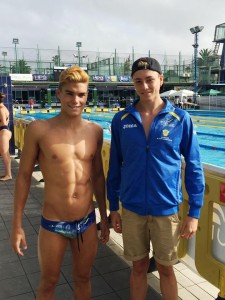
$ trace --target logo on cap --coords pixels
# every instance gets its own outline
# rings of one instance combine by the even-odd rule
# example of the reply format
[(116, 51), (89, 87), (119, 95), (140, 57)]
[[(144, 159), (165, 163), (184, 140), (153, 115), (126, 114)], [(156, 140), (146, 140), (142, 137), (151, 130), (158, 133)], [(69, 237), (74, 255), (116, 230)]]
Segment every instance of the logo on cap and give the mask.
[(145, 61), (139, 61), (138, 63), (138, 67), (144, 69), (148, 69), (149, 67), (149, 63)]

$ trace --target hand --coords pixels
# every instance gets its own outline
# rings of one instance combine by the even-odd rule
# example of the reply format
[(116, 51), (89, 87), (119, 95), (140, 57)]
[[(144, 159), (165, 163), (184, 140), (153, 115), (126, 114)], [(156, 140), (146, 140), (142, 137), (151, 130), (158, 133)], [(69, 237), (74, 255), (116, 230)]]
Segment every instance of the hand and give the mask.
[(195, 234), (197, 230), (198, 226), (198, 219), (191, 217), (188, 216), (184, 221), (181, 227), (180, 232), (181, 238), (189, 239), (193, 237)]
[(118, 211), (112, 211), (110, 212), (112, 225), (113, 227), (115, 232), (120, 233), (122, 233), (122, 223), (120, 213), (119, 215)]
[(100, 226), (101, 233), (100, 234), (100, 241), (102, 244), (106, 244), (108, 242), (109, 238), (109, 233), (110, 235), (108, 220), (106, 217), (105, 219), (101, 219)]
[(27, 249), (27, 245), (24, 231), (21, 227), (20, 229), (12, 230), (12, 232), (10, 240), (11, 241), (11, 245), (14, 251), (18, 254), (22, 256), (24, 256), (22, 249), (25, 250)]

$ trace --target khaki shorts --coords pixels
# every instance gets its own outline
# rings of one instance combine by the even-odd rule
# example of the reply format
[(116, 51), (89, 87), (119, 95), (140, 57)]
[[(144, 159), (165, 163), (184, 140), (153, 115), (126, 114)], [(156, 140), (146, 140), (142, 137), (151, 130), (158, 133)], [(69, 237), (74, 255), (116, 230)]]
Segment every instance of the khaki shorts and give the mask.
[(178, 260), (177, 249), (179, 241), (180, 223), (178, 214), (171, 215), (167, 216), (161, 216), (157, 217), (151, 216), (142, 216), (123, 208), (122, 211), (122, 232), (124, 247), (124, 257), (128, 260), (132, 261), (136, 261), (141, 259), (149, 255), (150, 249), (150, 240), (152, 243), (153, 249), (153, 253), (155, 260), (159, 263), (163, 265), (168, 266), (175, 264)]

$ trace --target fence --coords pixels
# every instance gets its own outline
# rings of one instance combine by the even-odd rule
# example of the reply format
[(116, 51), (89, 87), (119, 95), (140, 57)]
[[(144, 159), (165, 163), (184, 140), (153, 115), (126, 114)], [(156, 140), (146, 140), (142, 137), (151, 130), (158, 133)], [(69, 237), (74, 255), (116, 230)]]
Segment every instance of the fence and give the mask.
[[(2, 57), (0, 57), (0, 73), (22, 73), (20, 68), (29, 67), (32, 74), (51, 74), (54, 66), (67, 66), (77, 64), (87, 69), (90, 75), (129, 75), (131, 66), (134, 60), (140, 57), (146, 56), (150, 56), (150, 51), (147, 53), (135, 53), (133, 49), (130, 53), (118, 53), (116, 49), (111, 52), (92, 51), (62, 50), (58, 47), (58, 49), (41, 49), (37, 48), (4, 47), (0, 48), (0, 53), (2, 53)], [(164, 74), (166, 78), (174, 77), (185, 81), (192, 77), (193, 60), (191, 56), (184, 55), (183, 57), (180, 52), (176, 55), (169, 55), (155, 54), (151, 53), (151, 56), (157, 59), (160, 63)], [(23, 65), (19, 64), (22, 60)]]

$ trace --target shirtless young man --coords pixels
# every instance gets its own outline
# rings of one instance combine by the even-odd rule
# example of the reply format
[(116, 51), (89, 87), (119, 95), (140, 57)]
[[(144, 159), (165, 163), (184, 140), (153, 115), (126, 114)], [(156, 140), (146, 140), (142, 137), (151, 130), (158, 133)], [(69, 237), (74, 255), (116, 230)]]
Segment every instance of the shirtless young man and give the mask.
[(3, 160), (3, 161), (5, 168), (5, 174), (1, 176), (0, 177), (0, 181), (5, 181), (10, 180), (12, 179), (11, 168), (11, 160), (9, 150), (9, 142), (12, 136), (12, 134), (10, 130), (9, 129), (9, 112), (7, 108), (4, 104), (3, 101), (4, 103), (5, 94), (1, 93), (0, 94), (0, 154)]
[(103, 244), (109, 240), (109, 229), (107, 221), (105, 193), (105, 181), (103, 170), (101, 152), (103, 140), (103, 129), (98, 124), (82, 119), (82, 111), (87, 101), (88, 85), (88, 75), (76, 65), (67, 69), (61, 73), (57, 95), (61, 103), (61, 111), (59, 115), (50, 119), (33, 121), (28, 127), (25, 134), (25, 142), (21, 157), (19, 171), (16, 181), (14, 212), (12, 227), (11, 244), (16, 253), (23, 256), (23, 249), (27, 248), (25, 235), (22, 225), (22, 217), (28, 194), (33, 170), (36, 160), (38, 160), (45, 181), (43, 210), (38, 243), (38, 250), (41, 273), (41, 279), (37, 294), (37, 300), (54, 299), (54, 290), (60, 275), (60, 270), (66, 248), (70, 244), (72, 250), (73, 260), (74, 294), (76, 300), (81, 300), (91, 299), (91, 287), (90, 280), (91, 268), (96, 255), (98, 241), (93, 202), (93, 193), (95, 194), (101, 217), (101, 232), (100, 239)]

